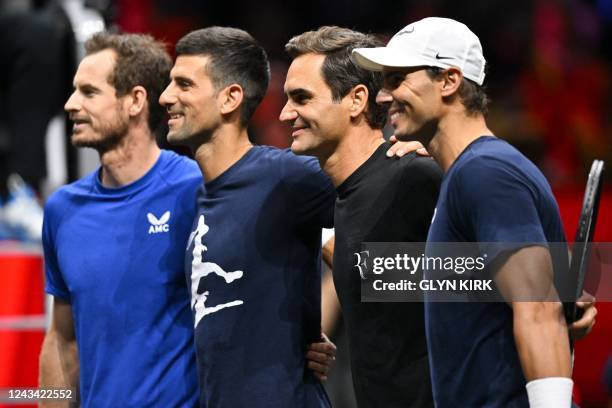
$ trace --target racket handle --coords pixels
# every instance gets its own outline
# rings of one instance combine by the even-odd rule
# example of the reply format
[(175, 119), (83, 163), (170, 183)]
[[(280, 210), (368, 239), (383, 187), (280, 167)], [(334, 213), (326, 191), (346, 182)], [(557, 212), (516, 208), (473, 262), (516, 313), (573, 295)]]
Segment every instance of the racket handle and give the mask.
[(576, 307), (575, 312), (575, 319), (574, 321), (580, 320), (584, 314), (584, 310), (585, 309)]

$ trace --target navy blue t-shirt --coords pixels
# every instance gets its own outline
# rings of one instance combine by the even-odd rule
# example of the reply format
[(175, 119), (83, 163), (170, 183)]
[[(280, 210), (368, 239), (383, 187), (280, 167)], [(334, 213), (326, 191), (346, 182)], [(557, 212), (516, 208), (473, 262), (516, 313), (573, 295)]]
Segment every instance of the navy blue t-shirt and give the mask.
[(327, 407), (329, 403), (322, 385), (305, 366), (306, 345), (320, 338), (320, 265), (321, 227), (332, 227), (335, 195), (334, 187), (315, 159), (295, 156), (290, 151), (258, 146), (252, 148), (236, 163), (220, 176), (206, 184), (206, 190), (198, 199), (198, 210), (186, 254), (186, 273), (191, 286), (191, 304), (195, 319), (196, 351), (201, 392), (200, 407), (220, 408), (249, 407)]
[[(505, 251), (536, 243), (565, 242), (559, 210), (548, 182), (536, 166), (509, 144), (493, 136), (483, 136), (471, 143), (456, 160), (444, 177), (437, 206), (428, 236), (427, 256), (438, 256), (430, 242), (469, 242), (480, 243), (480, 254), (487, 253), (489, 265)], [(437, 407), (528, 407), (524, 378), (514, 341), (512, 311), (507, 303), (451, 303), (427, 302), (425, 308), (427, 337), (432, 376), (434, 398)], [(567, 252), (563, 251), (554, 257), (567, 267)]]
[(63, 187), (51, 196), (45, 206), (43, 233), (47, 293), (65, 300), (71, 304), (79, 355), (81, 403), (83, 407), (192, 407), (196, 405), (198, 393), (191, 313), (189, 307), (188, 287), (184, 279), (184, 252), (196, 207), (196, 192), (203, 182), (196, 162), (169, 151), (162, 151), (156, 163), (143, 177), (128, 185), (118, 188), (105, 188), (98, 179), (99, 170), (74, 183)]

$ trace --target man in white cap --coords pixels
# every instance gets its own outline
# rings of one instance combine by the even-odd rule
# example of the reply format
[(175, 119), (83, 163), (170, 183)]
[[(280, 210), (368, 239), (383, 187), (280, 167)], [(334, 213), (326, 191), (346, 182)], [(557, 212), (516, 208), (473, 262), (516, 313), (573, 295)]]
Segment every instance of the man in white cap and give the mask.
[[(568, 266), (565, 244), (547, 247), (551, 242), (564, 243), (565, 239), (558, 208), (549, 185), (538, 168), (510, 145), (494, 136), (485, 121), (488, 99), (482, 86), (485, 78), (485, 62), (479, 38), (463, 24), (446, 18), (426, 18), (405, 27), (392, 38), (386, 47), (355, 49), (352, 57), (363, 68), (384, 72), (386, 93), (379, 95), (379, 103), (390, 103), (390, 117), (398, 140), (415, 139), (424, 144), (445, 173), (440, 195), (428, 237), (427, 256), (441, 256), (435, 242), (473, 242), (481, 255), (487, 253), (486, 272), (492, 276), (506, 303), (462, 303), (426, 302), (425, 317), (435, 404), (439, 407), (469, 406), (506, 407), (570, 407), (572, 390), (570, 351), (568, 333), (561, 302), (537, 294), (542, 282), (550, 284), (554, 272)], [(591, 329), (596, 311), (591, 304), (575, 328)], [(519, 302), (520, 297), (531, 302)]]

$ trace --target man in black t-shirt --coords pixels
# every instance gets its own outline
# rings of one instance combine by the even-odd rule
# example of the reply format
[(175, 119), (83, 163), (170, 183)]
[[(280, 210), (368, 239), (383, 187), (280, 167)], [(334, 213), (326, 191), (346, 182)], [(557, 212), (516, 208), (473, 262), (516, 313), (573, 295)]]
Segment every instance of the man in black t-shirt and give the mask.
[(382, 130), (387, 114), (386, 108), (376, 104), (376, 96), (382, 85), (382, 75), (358, 68), (349, 58), (354, 47), (376, 47), (377, 41), (371, 36), (338, 27), (323, 27), (318, 30), (304, 33), (290, 40), (285, 49), (294, 59), (288, 71), (284, 89), (289, 98), (279, 118), (292, 125), (293, 153), (316, 156), (336, 187), (338, 194), (335, 212), (335, 246), (333, 268), (334, 280), (347, 327), (353, 378), (358, 405), (362, 407), (433, 407), (425, 334), (422, 303), (361, 303), (361, 281), (355, 254), (361, 252), (361, 242), (424, 242), (433, 213), (441, 179), (441, 171), (433, 160), (411, 154), (395, 160), (385, 156), (390, 145), (383, 139)]

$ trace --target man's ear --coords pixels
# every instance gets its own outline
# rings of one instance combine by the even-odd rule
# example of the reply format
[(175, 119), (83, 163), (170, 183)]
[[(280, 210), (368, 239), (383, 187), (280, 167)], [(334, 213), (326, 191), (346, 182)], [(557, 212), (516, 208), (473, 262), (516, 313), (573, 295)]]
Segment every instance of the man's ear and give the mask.
[(463, 76), (461, 71), (457, 68), (451, 67), (441, 73), (441, 96), (446, 97), (456, 94), (463, 80)]
[(243, 101), (244, 97), (244, 93), (242, 87), (238, 84), (234, 83), (221, 90), (218, 95), (217, 100), (219, 104), (220, 113), (226, 115), (231, 113), (239, 109)]
[(367, 108), (368, 103), (369, 93), (368, 88), (362, 84), (358, 84), (351, 90), (347, 96), (349, 98), (350, 106), (349, 106), (351, 118), (355, 118), (364, 113)]
[(137, 116), (142, 113), (145, 108), (147, 101), (147, 93), (146, 89), (142, 86), (138, 85), (133, 88), (127, 96), (126, 101), (129, 116), (133, 117)]

